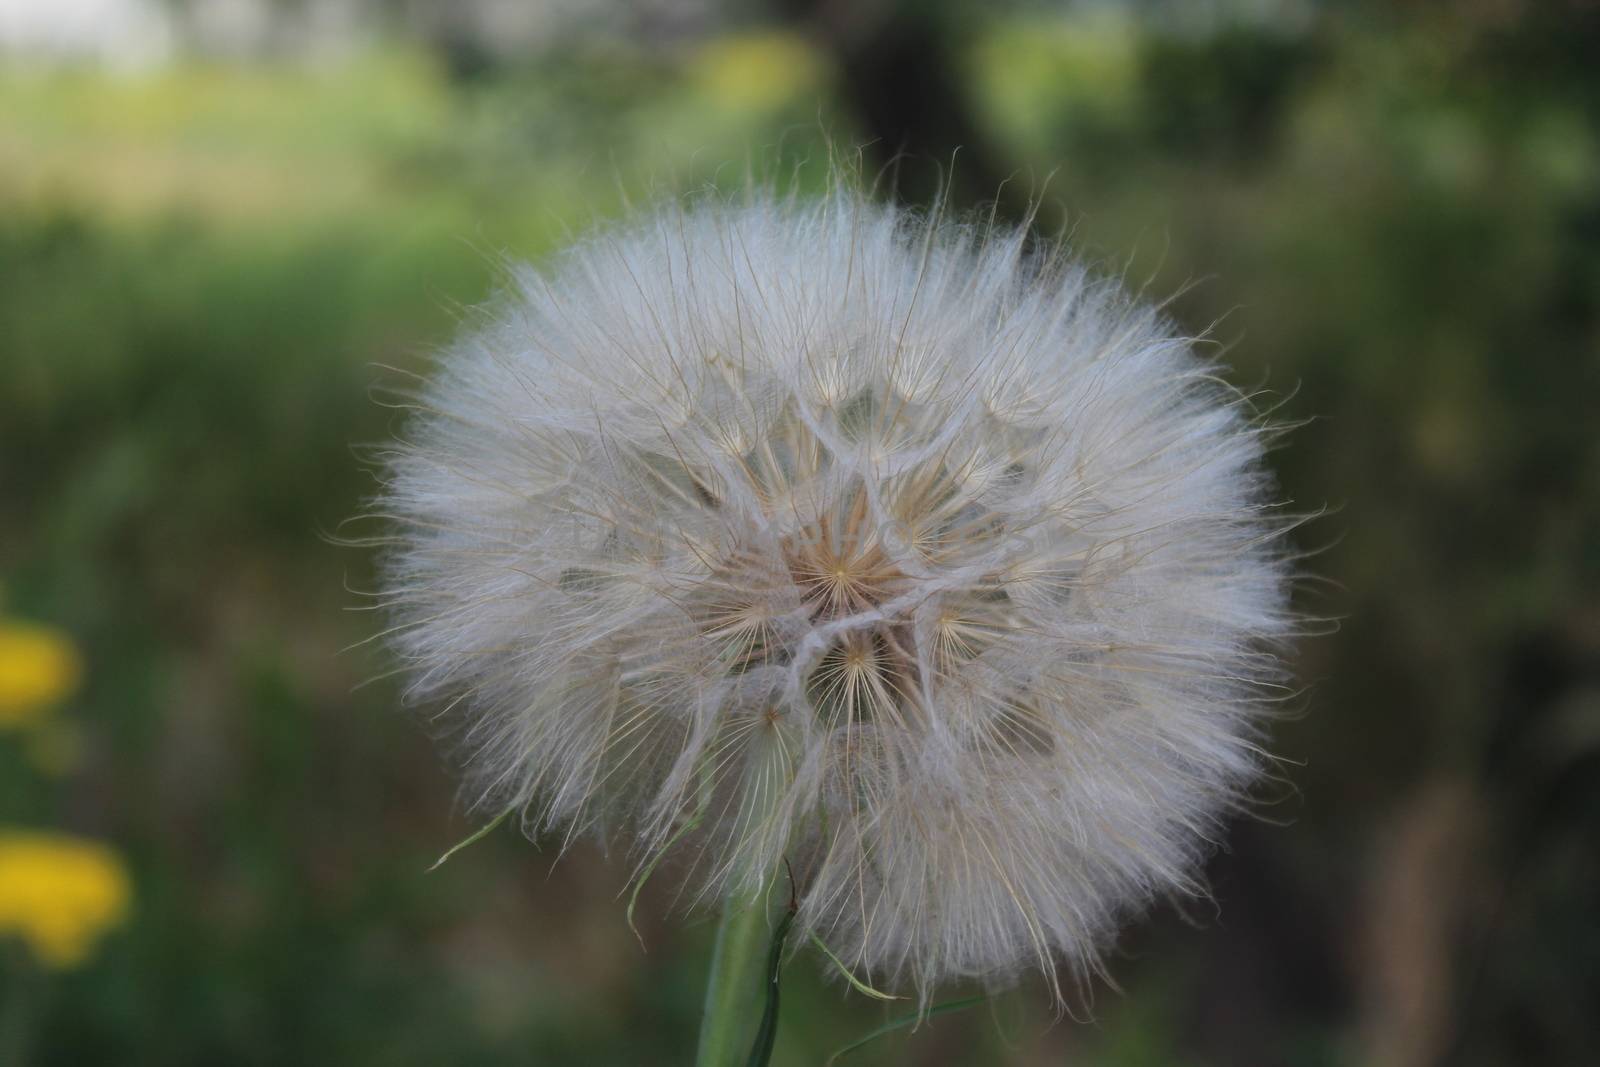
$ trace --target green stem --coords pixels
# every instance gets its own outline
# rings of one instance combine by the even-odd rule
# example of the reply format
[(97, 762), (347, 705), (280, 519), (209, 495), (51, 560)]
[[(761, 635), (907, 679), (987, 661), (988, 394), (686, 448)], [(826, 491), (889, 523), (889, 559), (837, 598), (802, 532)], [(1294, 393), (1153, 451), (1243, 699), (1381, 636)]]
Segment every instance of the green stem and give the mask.
[(717, 931), (705, 997), (696, 1067), (740, 1067), (744, 1064), (759, 1019), (764, 990), (762, 975), (769, 939), (764, 894), (753, 898), (731, 898), (725, 902)]

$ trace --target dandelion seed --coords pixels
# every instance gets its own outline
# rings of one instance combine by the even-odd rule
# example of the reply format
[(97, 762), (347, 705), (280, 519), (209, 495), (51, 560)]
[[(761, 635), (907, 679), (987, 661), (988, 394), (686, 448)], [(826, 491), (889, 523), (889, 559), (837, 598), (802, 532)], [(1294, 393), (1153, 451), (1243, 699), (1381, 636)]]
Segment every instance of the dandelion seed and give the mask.
[(398, 519), (385, 582), (412, 699), (450, 701), (473, 797), (487, 811), (522, 809), (530, 831), (596, 832), (631, 849), (639, 871), (653, 871), (663, 849), (676, 852), (695, 900), (752, 891), (792, 858), (798, 885), (797, 937), (819, 937), (843, 966), (928, 990), (955, 976), (1000, 983), (1024, 971), (1090, 973), (1119, 922), (1160, 894), (1194, 892), (1196, 866), (1261, 766), (1256, 728), (1291, 622), (1259, 420), (1161, 316), (1063, 257), (1031, 254), (1022, 233), (926, 221), (840, 191), (818, 202), (771, 198), (689, 204), (580, 242), (545, 269), (516, 268), (510, 291), (446, 355), (391, 463), (381, 511)]

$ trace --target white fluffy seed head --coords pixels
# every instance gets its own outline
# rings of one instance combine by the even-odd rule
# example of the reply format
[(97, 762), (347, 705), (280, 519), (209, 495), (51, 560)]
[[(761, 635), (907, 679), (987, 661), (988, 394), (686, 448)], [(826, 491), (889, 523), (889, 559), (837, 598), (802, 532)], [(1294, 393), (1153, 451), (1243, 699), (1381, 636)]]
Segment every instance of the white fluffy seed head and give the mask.
[(1271, 516), (1260, 423), (1160, 315), (1056, 253), (1030, 252), (1024, 233), (925, 221), (840, 190), (818, 201), (763, 197), (682, 205), (577, 244), (545, 269), (516, 268), (509, 292), (447, 354), (392, 462), (381, 510), (398, 521), (384, 590), (399, 615), (392, 641), (410, 672), (412, 698), (451, 701), (474, 801), (489, 809), (521, 808), (529, 830), (589, 830), (629, 846), (640, 871), (669, 851), (696, 898), (753, 890), (791, 859), (804, 931), (817, 933), (844, 962), (927, 992), (951, 976), (1000, 981), (1028, 968), (1083, 975), (1124, 916), (1163, 892), (1189, 892), (1218, 822), (1262, 768), (1252, 734), (1289, 628), (1280, 519)]

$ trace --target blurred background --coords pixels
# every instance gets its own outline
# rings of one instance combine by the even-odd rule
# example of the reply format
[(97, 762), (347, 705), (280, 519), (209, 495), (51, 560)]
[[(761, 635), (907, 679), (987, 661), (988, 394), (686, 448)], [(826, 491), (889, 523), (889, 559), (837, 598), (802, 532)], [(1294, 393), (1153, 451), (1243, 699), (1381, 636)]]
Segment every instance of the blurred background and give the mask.
[[(492, 285), (500, 254), (535, 259), (649, 194), (740, 183), (748, 167), (819, 185), (828, 144), (863, 149), (886, 194), (925, 204), (945, 176), (956, 205), (1019, 217), (1042, 194), (1039, 225), (1159, 299), (1193, 332), (1214, 325), (1238, 385), (1268, 387), (1302, 426), (1272, 458), (1287, 497), (1330, 512), (1297, 535), (1316, 555), (1301, 606), (1341, 622), (1301, 648), (1299, 714), (1272, 729), (1295, 791), (1233, 830), (1210, 870), (1216, 905), (1163, 909), (1128, 931), (1110, 964), (1118, 982), (1055, 1026), (1037, 986), (875, 1043), (844, 1064), (1270, 1065), (1589, 1064), (1600, 1060), (1600, 233), (1600, 7), (1580, 0), (941, 3), (930, 0), (0, 0), (0, 1011), (0, 1064), (669, 1064), (692, 1055), (711, 924), (671, 913), (670, 878), (645, 888), (639, 945), (622, 920), (627, 867), (583, 843), (562, 859), (504, 829), (428, 875), (431, 860), (469, 832), (443, 758), (400, 702), (353, 588), (371, 588), (371, 556), (327, 540), (375, 487), (355, 450), (393, 434), (397, 417), (370, 394), (392, 367), (419, 369)], [(789, 966), (776, 1065), (814, 1064), (893, 1014), (831, 982), (810, 953)]]

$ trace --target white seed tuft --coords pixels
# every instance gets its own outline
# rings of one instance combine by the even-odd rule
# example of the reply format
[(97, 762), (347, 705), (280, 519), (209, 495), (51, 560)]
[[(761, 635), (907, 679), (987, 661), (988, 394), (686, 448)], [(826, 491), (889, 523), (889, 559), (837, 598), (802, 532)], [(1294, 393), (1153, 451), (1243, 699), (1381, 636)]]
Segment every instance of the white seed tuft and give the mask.
[(575, 245), (547, 269), (515, 268), (510, 292), (448, 352), (392, 462), (381, 510), (399, 522), (385, 582), (413, 699), (452, 702), (475, 802), (487, 809), (521, 808), (529, 830), (591, 831), (629, 846), (640, 871), (669, 848), (696, 898), (751, 890), (791, 859), (798, 883), (801, 931), (816, 932), (843, 961), (919, 990), (956, 976), (1001, 982), (1024, 970), (1092, 972), (1118, 921), (1159, 894), (1197, 892), (1196, 867), (1263, 761), (1253, 737), (1289, 631), (1282, 519), (1271, 510), (1260, 421), (1158, 313), (1059, 255), (1030, 252), (1024, 233), (929, 222), (839, 190), (818, 202), (763, 197), (680, 206)]

